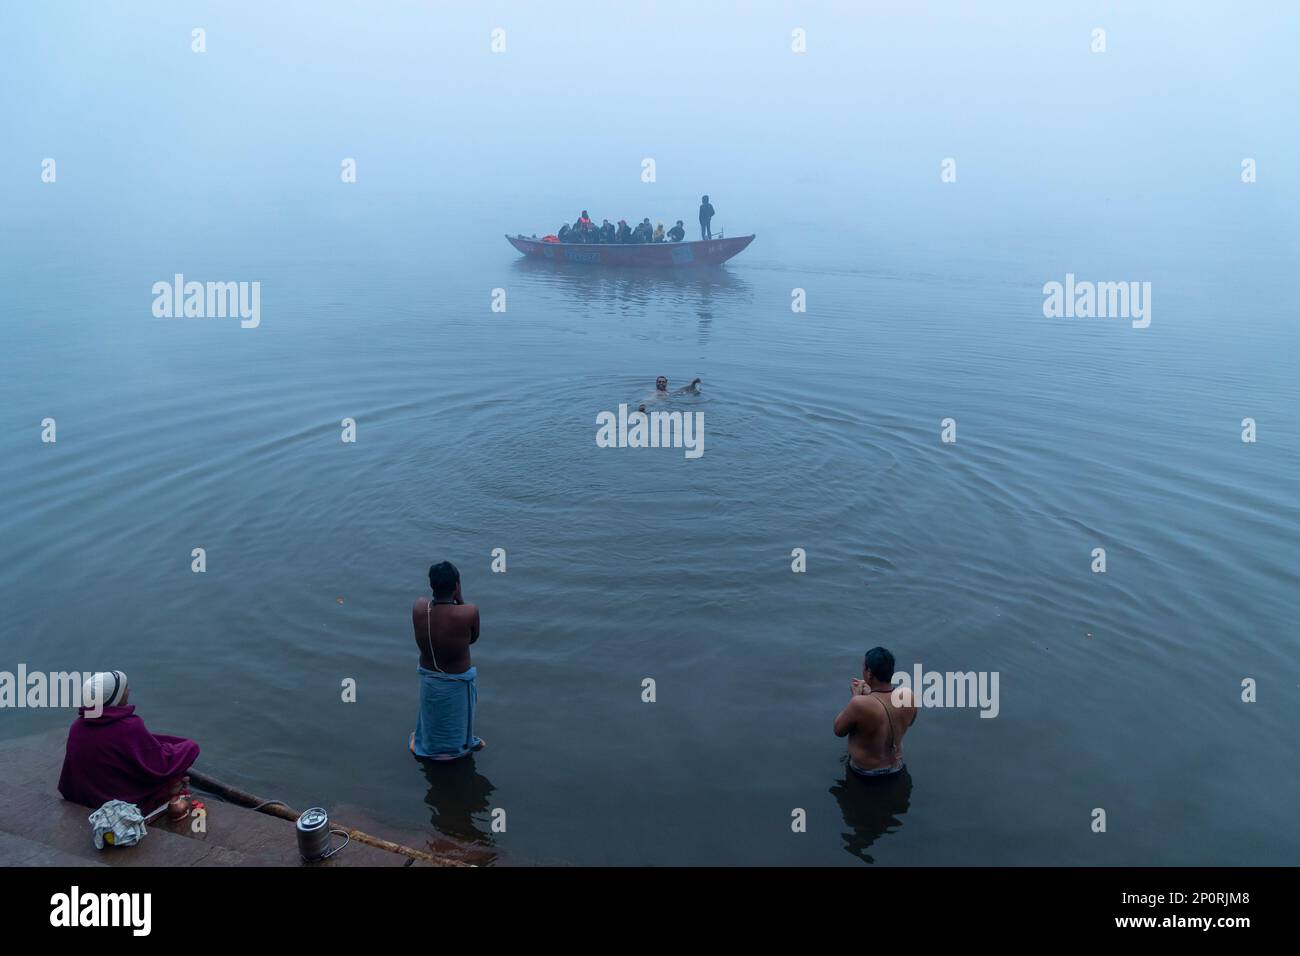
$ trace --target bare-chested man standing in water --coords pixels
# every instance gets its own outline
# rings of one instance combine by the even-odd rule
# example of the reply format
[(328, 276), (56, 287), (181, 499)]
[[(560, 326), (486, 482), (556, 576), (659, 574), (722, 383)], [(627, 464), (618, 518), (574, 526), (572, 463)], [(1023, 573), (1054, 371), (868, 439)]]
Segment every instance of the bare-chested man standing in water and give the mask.
[(851, 698), (835, 720), (833, 729), (837, 737), (848, 737), (849, 768), (860, 778), (874, 778), (892, 775), (904, 768), (903, 738), (916, 719), (917, 709), (911, 690), (891, 685), (896, 663), (893, 654), (883, 647), (875, 647), (866, 653), (862, 678), (851, 681)]
[(459, 572), (450, 562), (442, 562), (431, 567), (429, 574), (433, 598), (419, 597), (413, 603), (412, 618), (415, 640), (420, 653), (419, 664), (427, 669), (452, 674), (464, 674), (471, 666), (470, 646), (479, 638), (480, 616), (477, 606), (464, 603)]
[(463, 601), (459, 572), (452, 563), (444, 561), (429, 568), (430, 597), (417, 598), (412, 607), (412, 620), (415, 642), (419, 651), (420, 703), (415, 730), (410, 737), (410, 750), (419, 757), (438, 761), (456, 759), (482, 749), (484, 742), (472, 733), (477, 699), (476, 670), (471, 661), (470, 648), (479, 638), (480, 620), (478, 608)]

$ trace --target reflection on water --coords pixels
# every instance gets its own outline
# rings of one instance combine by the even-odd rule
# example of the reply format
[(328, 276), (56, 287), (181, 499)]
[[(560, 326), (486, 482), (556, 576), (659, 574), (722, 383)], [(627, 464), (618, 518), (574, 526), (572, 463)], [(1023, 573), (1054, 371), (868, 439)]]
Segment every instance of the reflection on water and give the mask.
[(521, 258), (512, 264), (516, 273), (530, 284), (530, 291), (544, 295), (550, 300), (562, 300), (567, 306), (638, 317), (666, 313), (690, 314), (697, 319), (697, 339), (700, 345), (708, 344), (715, 314), (741, 314), (753, 304), (753, 289), (747, 280), (724, 267), (669, 270), (629, 267), (593, 267), (588, 265)]
[(749, 282), (725, 266), (676, 269), (608, 265), (597, 267), (584, 264), (521, 257), (513, 260), (515, 272), (534, 276), (547, 277), (576, 290), (608, 289), (618, 287), (627, 289), (629, 297), (669, 294), (669, 290), (698, 291), (705, 294), (715, 291), (737, 291), (748, 295), (752, 291)]
[(845, 760), (844, 778), (829, 789), (839, 804), (847, 829), (842, 835), (845, 850), (865, 863), (874, 863), (874, 858), (867, 851), (883, 835), (897, 831), (902, 825), (901, 817), (908, 811), (912, 786), (910, 771), (905, 767), (896, 774), (878, 778), (864, 778), (849, 769)]
[(587, 304), (602, 305), (613, 304), (688, 307), (700, 313), (711, 313), (715, 305), (732, 305), (750, 303), (753, 291), (748, 281), (725, 267), (689, 269), (664, 269), (604, 266), (598, 268), (588, 265), (521, 258), (513, 262), (514, 271), (523, 278)]
[(707, 344), (711, 327), (713, 315), (711, 311), (705, 310), (700, 310), (697, 312), (698, 324), (698, 340), (701, 345)]
[(495, 789), (491, 782), (476, 769), (473, 754), (453, 761), (437, 761), (417, 760), (428, 782), (428, 788), (424, 800), (432, 812), (431, 822), (438, 831), (456, 841), (483, 846), (492, 846), (489, 797)]

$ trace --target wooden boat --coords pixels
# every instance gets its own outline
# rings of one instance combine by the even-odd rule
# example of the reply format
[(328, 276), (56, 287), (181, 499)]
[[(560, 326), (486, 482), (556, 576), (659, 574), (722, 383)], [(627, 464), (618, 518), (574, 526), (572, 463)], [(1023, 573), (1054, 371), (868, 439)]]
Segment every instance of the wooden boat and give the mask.
[(509, 243), (526, 256), (557, 261), (598, 265), (675, 267), (716, 266), (739, 254), (754, 240), (755, 234), (745, 236), (692, 241), (647, 243), (565, 243), (518, 236), (506, 236)]

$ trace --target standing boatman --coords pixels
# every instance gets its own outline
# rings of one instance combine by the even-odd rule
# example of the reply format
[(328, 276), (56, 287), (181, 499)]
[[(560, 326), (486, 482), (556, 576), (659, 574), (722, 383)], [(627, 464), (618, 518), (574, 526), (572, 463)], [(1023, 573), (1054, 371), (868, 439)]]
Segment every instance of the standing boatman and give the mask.
[(714, 207), (710, 204), (708, 195), (702, 196), (701, 205), (699, 211), (699, 220), (701, 228), (702, 239), (707, 240), (711, 237), (711, 220), (715, 212)]

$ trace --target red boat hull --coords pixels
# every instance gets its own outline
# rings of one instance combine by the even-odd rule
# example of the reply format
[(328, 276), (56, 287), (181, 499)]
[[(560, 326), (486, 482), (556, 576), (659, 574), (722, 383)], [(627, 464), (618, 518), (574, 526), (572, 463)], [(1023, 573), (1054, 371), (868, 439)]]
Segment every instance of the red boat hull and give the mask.
[(641, 244), (600, 244), (544, 242), (540, 240), (506, 235), (507, 240), (525, 256), (562, 262), (617, 266), (685, 267), (719, 265), (743, 251), (754, 239), (754, 235), (706, 240)]

